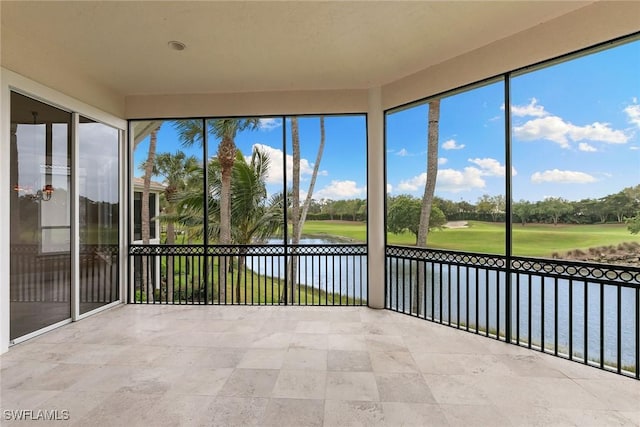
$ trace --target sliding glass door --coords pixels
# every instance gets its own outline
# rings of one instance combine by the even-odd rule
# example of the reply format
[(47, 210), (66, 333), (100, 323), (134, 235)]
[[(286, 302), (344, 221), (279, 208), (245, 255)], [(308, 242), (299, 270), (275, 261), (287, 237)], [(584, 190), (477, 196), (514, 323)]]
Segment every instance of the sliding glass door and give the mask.
[(119, 132), (116, 128), (79, 116), (78, 143), (79, 247), (79, 302), (80, 315), (117, 300), (119, 296), (118, 266), (119, 180)]
[(10, 242), (10, 340), (20, 337), (71, 317), (71, 154), (70, 145), (71, 113), (59, 109), (16, 93), (11, 93), (11, 176), (13, 189), (10, 200), (11, 217)]
[[(10, 340), (16, 340), (47, 327), (82, 315), (119, 300), (119, 291), (120, 129), (60, 109), (12, 91), (11, 98), (10, 173), (12, 189), (10, 200)], [(74, 155), (73, 140), (77, 145)]]

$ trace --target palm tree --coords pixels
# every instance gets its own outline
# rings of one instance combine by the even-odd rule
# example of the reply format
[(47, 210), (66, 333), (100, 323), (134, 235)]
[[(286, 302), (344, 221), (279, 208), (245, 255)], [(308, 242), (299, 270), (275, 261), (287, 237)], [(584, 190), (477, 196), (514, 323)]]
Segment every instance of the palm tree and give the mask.
[[(232, 172), (236, 157), (235, 138), (238, 132), (249, 129), (253, 130), (258, 128), (260, 122), (258, 118), (251, 119), (211, 119), (207, 121), (208, 131), (220, 140), (217, 153), (217, 159), (220, 165), (221, 178), (219, 220), (219, 232), (218, 243), (222, 245), (231, 243), (231, 188)], [(197, 142), (202, 143), (204, 135), (202, 127), (204, 121), (191, 119), (178, 121), (175, 126), (178, 131), (181, 142), (186, 146), (190, 146)], [(226, 274), (222, 273), (220, 277), (219, 290), (219, 301), (226, 301)], [(229, 264), (227, 257), (220, 257), (220, 272), (227, 272)]]
[[(270, 164), (270, 160), (267, 154), (255, 147), (249, 162), (246, 161), (241, 152), (237, 152), (232, 172), (231, 213), (233, 220), (231, 232), (231, 243), (239, 245), (246, 245), (261, 242), (274, 235), (283, 224), (283, 208), (284, 198), (282, 194), (277, 194), (269, 198), (266, 191), (265, 183)], [(209, 215), (209, 228), (208, 233), (212, 236), (219, 235), (219, 221), (221, 205), (218, 197), (221, 191), (221, 165), (216, 157), (208, 163), (209, 187), (208, 191)], [(184, 192), (179, 199), (179, 203), (185, 208), (183, 213), (180, 217), (180, 221), (197, 229), (202, 233), (203, 206), (201, 189), (194, 188)], [(239, 256), (234, 301), (241, 302), (240, 285), (246, 259), (246, 249), (241, 247)], [(225, 275), (224, 271), (220, 268), (220, 276)], [(193, 227), (198, 221), (201, 226)]]
[[(153, 174), (153, 166), (155, 161), (155, 157), (157, 141), (157, 135), (160, 125), (150, 132), (150, 140), (147, 158), (143, 165), (144, 169), (143, 184), (143, 189), (141, 197), (141, 233), (142, 243), (147, 246), (150, 242), (150, 223), (152, 214), (149, 210), (149, 202), (151, 178)], [(147, 272), (147, 258), (143, 256), (142, 263), (142, 286), (141, 293), (146, 291), (147, 301), (153, 301), (155, 284), (151, 284), (151, 290), (149, 291), (148, 277)]]
[[(179, 213), (180, 203), (178, 203), (179, 194), (184, 191), (191, 180), (194, 173), (200, 168), (199, 163), (197, 158), (193, 156), (187, 156), (183, 151), (178, 151), (174, 154), (168, 153), (162, 153), (156, 156), (153, 168), (153, 174), (157, 176), (163, 176), (165, 185), (164, 195), (166, 206), (159, 220), (166, 222), (166, 244), (175, 244), (175, 225), (176, 217)], [(167, 300), (172, 302), (174, 294), (174, 266), (173, 257), (169, 256), (167, 260)]]
[(301, 238), (302, 232), (308, 211), (312, 202), (313, 193), (322, 157), (325, 144), (325, 129), (324, 116), (320, 116), (320, 143), (318, 149), (317, 155), (313, 170), (312, 175), (300, 219), (300, 224), (297, 237), (297, 242), (299, 242)]
[[(299, 244), (307, 214), (312, 201), (313, 193), (325, 144), (325, 133), (324, 116), (320, 116), (320, 142), (315, 163), (305, 201), (300, 212), (300, 161), (301, 161), (298, 117), (291, 117), (292, 141), (292, 155), (293, 159), (292, 174), (292, 209), (291, 213), (292, 231), (292, 236), (291, 243), (294, 245)], [(292, 256), (288, 265), (288, 282), (292, 284), (291, 289), (291, 294), (287, 301), (294, 303), (297, 289), (297, 283), (295, 282), (297, 275), (298, 257)], [(283, 294), (280, 301), (284, 300)], [(295, 254), (295, 248), (291, 250)]]
[[(301, 234), (300, 213), (300, 158), (301, 160), (299, 135), (298, 118), (294, 116), (291, 120), (292, 146), (292, 155), (293, 159), (292, 172), (292, 196), (291, 205), (292, 239), (291, 243), (295, 245), (299, 243), (299, 235)], [(297, 258), (295, 255), (295, 248), (291, 248), (292, 255), (289, 262), (287, 271), (288, 279), (288, 283), (291, 283), (291, 291), (289, 297), (287, 298), (289, 302), (294, 303), (297, 285), (296, 281), (297, 273)]]
[[(284, 196), (280, 193), (268, 198), (265, 183), (270, 164), (270, 159), (266, 153), (254, 147), (249, 164), (240, 153), (237, 157), (233, 169), (231, 209), (231, 215), (234, 220), (232, 231), (232, 239), (235, 244), (244, 245), (261, 242), (274, 235), (283, 225), (283, 214)], [(240, 302), (241, 298), (240, 286), (246, 260), (246, 247), (240, 247), (236, 284), (236, 302)]]
[[(417, 238), (417, 246), (422, 247), (426, 246), (429, 228), (430, 217), (431, 213), (436, 183), (438, 167), (438, 151), (439, 129), (440, 105), (440, 99), (429, 102), (428, 122), (427, 157), (427, 174), (425, 188), (422, 200), (420, 219)], [(424, 266), (421, 262), (418, 272), (418, 280), (416, 281), (415, 298), (413, 306), (416, 313), (419, 314), (421, 310), (422, 294), (424, 282)]]

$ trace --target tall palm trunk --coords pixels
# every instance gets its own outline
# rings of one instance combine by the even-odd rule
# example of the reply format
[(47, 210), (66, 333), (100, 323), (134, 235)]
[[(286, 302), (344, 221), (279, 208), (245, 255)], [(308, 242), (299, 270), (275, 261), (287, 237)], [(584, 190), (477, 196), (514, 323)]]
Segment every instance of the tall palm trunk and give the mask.
[[(175, 279), (174, 274), (174, 256), (167, 256), (167, 301), (171, 303), (174, 299), (174, 283)], [(175, 224), (173, 220), (167, 220), (166, 243), (167, 245), (171, 245), (175, 244)]]
[[(240, 253), (238, 257), (238, 265), (236, 285), (236, 302), (241, 303), (242, 296), (241, 295), (241, 283), (243, 278), (245, 263), (246, 265), (246, 249), (240, 248)], [(246, 291), (246, 286), (245, 289)]]
[[(292, 236), (291, 243), (295, 245), (299, 244), (301, 231), (300, 216), (300, 161), (301, 157), (300, 152), (299, 129), (297, 117), (292, 117), (291, 121), (292, 135), (293, 175), (292, 179), (293, 183), (292, 194)], [(291, 283), (291, 292), (288, 301), (293, 304), (295, 301), (295, 297), (298, 284), (297, 283), (298, 258), (293, 248), (289, 263), (288, 274), (289, 278), (288, 282)]]
[(325, 129), (324, 116), (320, 116), (320, 133), (321, 137), (316, 159), (309, 187), (303, 207), (300, 222), (297, 238), (299, 243), (301, 238), (302, 232), (308, 211), (310, 207), (314, 189), (322, 157), (325, 144)]
[[(422, 202), (420, 220), (417, 239), (417, 246), (422, 247), (426, 246), (429, 228), (430, 217), (435, 189), (438, 167), (438, 150), (439, 128), (440, 106), (440, 100), (434, 100), (429, 103), (428, 122), (428, 131), (427, 172), (427, 177)], [(420, 316), (422, 310), (421, 305), (423, 298), (423, 291), (425, 291), (426, 275), (424, 263), (419, 263), (418, 268), (415, 292), (414, 291), (413, 311)]]
[[(308, 191), (300, 213), (300, 160), (301, 160), (298, 122), (297, 118), (292, 118), (293, 173), (292, 204), (292, 244), (299, 244), (302, 236), (302, 232), (308, 211), (310, 207), (314, 189), (325, 144), (325, 129), (324, 116), (320, 116), (320, 130), (321, 138)], [(290, 258), (288, 270), (288, 282), (292, 284), (292, 297), (287, 299), (293, 303), (297, 292), (297, 272), (299, 259), (295, 255), (295, 250), (291, 250), (293, 254)]]
[[(221, 168), (220, 218), (220, 227), (219, 244), (223, 245), (227, 245), (231, 243), (231, 181), (236, 152), (235, 144), (232, 138), (224, 136), (221, 141), (218, 148), (218, 157)], [(229, 257), (221, 256), (219, 264), (219, 302), (226, 303), (227, 275), (229, 269), (230, 261)]]
[[(152, 215), (149, 208), (150, 186), (155, 158), (157, 141), (157, 133), (160, 127), (158, 127), (150, 133), (150, 139), (147, 159), (145, 163), (144, 171), (142, 196), (141, 203), (141, 231), (142, 243), (147, 246), (150, 242), (150, 223)], [(154, 299), (155, 282), (150, 284), (148, 274), (148, 258), (142, 257), (142, 287), (141, 291), (146, 293), (147, 301), (152, 302)]]

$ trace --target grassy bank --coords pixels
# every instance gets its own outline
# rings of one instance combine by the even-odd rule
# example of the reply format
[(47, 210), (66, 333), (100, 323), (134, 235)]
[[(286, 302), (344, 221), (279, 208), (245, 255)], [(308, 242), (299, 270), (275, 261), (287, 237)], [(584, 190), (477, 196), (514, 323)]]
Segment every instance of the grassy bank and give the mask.
[[(577, 249), (585, 250), (592, 247), (614, 245), (626, 242), (640, 242), (640, 236), (630, 234), (625, 224), (561, 225), (555, 226), (548, 224), (528, 224), (524, 226), (514, 223), (513, 232), (513, 251), (515, 255), (550, 257), (553, 252), (564, 252)], [(505, 231), (504, 224), (470, 221), (468, 228), (433, 230), (429, 236), (429, 246), (435, 248), (502, 254), (504, 250)], [(366, 242), (366, 224), (360, 222), (338, 221), (306, 221), (303, 234), (321, 237), (343, 236), (354, 241)], [(388, 244), (415, 245), (415, 236), (406, 232), (399, 235), (387, 233)]]
[[(174, 266), (173, 299), (176, 304), (193, 302), (202, 303), (206, 300), (217, 303), (218, 297), (219, 265), (217, 258), (210, 267), (208, 284), (205, 291), (203, 263), (198, 257), (192, 257), (188, 263), (187, 258), (179, 256), (173, 257)], [(226, 300), (228, 304), (280, 304), (283, 291), (284, 280), (279, 278), (257, 273), (248, 268), (238, 279), (237, 271), (238, 267), (237, 259), (233, 259), (234, 274), (227, 274), (226, 287)], [(364, 302), (358, 298), (349, 297), (303, 284), (296, 288), (295, 303), (306, 305), (360, 305)], [(161, 281), (163, 285), (163, 291), (155, 290), (154, 300), (161, 302), (166, 301), (167, 258), (162, 258), (161, 263)], [(138, 302), (146, 302), (146, 297), (137, 289), (134, 299)], [(240, 283), (240, 299), (236, 297), (236, 285)], [(291, 285), (286, 291), (291, 292)]]

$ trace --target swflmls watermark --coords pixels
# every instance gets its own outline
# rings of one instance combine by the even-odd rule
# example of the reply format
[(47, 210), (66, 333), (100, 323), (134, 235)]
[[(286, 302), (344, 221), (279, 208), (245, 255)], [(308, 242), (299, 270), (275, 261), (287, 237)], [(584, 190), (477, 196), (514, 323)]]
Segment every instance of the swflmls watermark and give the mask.
[(18, 409), (14, 410), (2, 410), (3, 421), (65, 421), (70, 420), (70, 411), (65, 409), (54, 409), (50, 410), (46, 409)]

